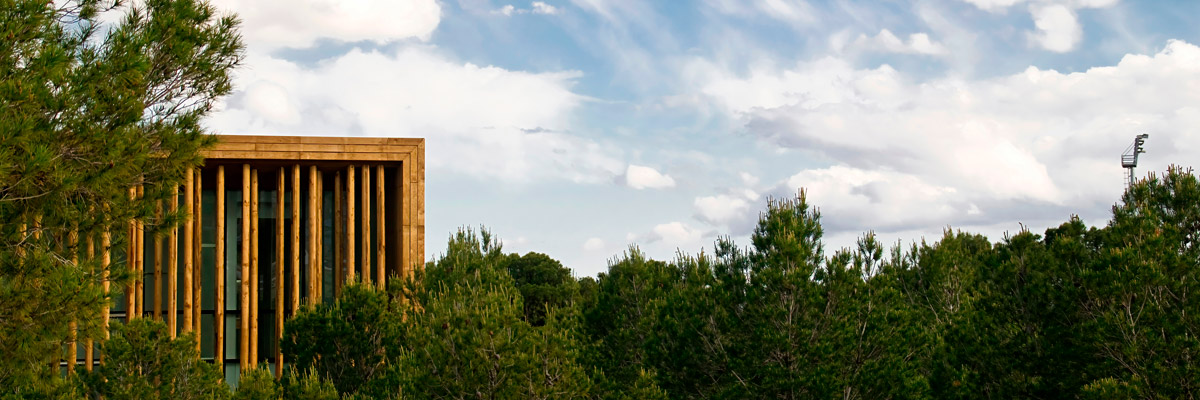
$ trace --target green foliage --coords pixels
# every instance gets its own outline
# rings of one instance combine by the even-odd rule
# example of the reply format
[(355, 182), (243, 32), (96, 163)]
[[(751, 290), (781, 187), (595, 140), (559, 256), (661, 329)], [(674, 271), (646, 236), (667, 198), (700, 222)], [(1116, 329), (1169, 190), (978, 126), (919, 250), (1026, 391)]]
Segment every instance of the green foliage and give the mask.
[(340, 393), (355, 393), (365, 384), (384, 373), (387, 367), (387, 349), (398, 344), (399, 315), (390, 310), (387, 294), (368, 285), (350, 284), (345, 287), (336, 302), (305, 308), (285, 323), (282, 351), (289, 357), (295, 367), (301, 370), (309, 370), (321, 377), (330, 379)]
[[(504, 267), (506, 259), (486, 230), (478, 237), (472, 232), (460, 232), (448, 246), (452, 250), (428, 267), (426, 283), (429, 293), (421, 311), (411, 314), (404, 333), (406, 346), (392, 372), (392, 382), (401, 388), (400, 392), (431, 398), (459, 398), (464, 394), (480, 398), (579, 398), (587, 395), (590, 382), (582, 367), (575, 362), (575, 346), (573, 340), (574, 316), (557, 312), (551, 313), (545, 326), (533, 327), (524, 318), (523, 299)], [(454, 281), (444, 279), (448, 276), (457, 276)]]
[(90, 396), (98, 396), (108, 399), (135, 399), (158, 398), (189, 399), (212, 399), (229, 398), (229, 387), (223, 383), (221, 374), (216, 366), (201, 360), (195, 349), (195, 337), (188, 333), (172, 340), (164, 323), (158, 321), (138, 318), (126, 325), (118, 323), (110, 324), (112, 335), (109, 340), (100, 345), (100, 353), (104, 355), (103, 363), (92, 372), (82, 371), (80, 375), (82, 390)]
[(233, 400), (275, 400), (280, 398), (280, 387), (273, 374), (268, 368), (257, 368), (249, 371), (242, 372), (238, 382), (238, 386), (233, 396)]
[(569, 305), (574, 299), (578, 291), (577, 284), (569, 269), (563, 267), (561, 263), (542, 253), (529, 252), (522, 257), (511, 253), (504, 262), (505, 267), (514, 280), (517, 288), (522, 294), (524, 305), (524, 319), (534, 326), (541, 326), (545, 324), (548, 310)]
[[(174, 227), (183, 212), (163, 218), (154, 217), (154, 203), (173, 195), (185, 172), (200, 162), (199, 149), (211, 142), (199, 122), (218, 98), (230, 92), (230, 72), (242, 59), (236, 18), (218, 16), (213, 7), (200, 0), (151, 0), (128, 6), (106, 0), (51, 2), (40, 0), (0, 0), (0, 105), (0, 196), (0, 355), (0, 389), (15, 396), (33, 396), (41, 390), (51, 394), (61, 383), (57, 366), (71, 321), (78, 322), (80, 339), (103, 339), (102, 308), (113, 299), (101, 287), (106, 278), (117, 287), (130, 278), (119, 266), (124, 255), (116, 254), (108, 271), (101, 263), (101, 248), (91, 255), (82, 250), (89, 239), (99, 248), (103, 230), (112, 231), (111, 247), (120, 250), (127, 239), (122, 228), (132, 219), (144, 220), (152, 230)], [(97, 13), (111, 9), (126, 16), (113, 26), (102, 27)], [(128, 190), (141, 184), (146, 190), (145, 197), (131, 201)], [(77, 230), (80, 240), (70, 245), (69, 236)]]
[[(282, 384), (282, 388), (283, 398), (297, 400), (338, 400), (343, 397), (340, 396), (335, 384), (329, 380), (321, 378), (319, 374), (312, 370), (304, 370), (301, 372), (294, 371), (287, 374)], [(351, 395), (346, 398), (353, 398)]]

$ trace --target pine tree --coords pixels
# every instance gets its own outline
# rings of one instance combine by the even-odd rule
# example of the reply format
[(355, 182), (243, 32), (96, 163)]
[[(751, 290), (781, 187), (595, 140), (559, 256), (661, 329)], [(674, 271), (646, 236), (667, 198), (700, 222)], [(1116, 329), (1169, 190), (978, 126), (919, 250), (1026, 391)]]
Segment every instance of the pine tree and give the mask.
[[(0, 0), (0, 193), (0, 355), (0, 389), (22, 395), (54, 385), (71, 323), (78, 323), (79, 340), (104, 338), (101, 311), (112, 300), (103, 282), (118, 288), (130, 278), (119, 266), (125, 255), (113, 251), (106, 266), (102, 254), (123, 247), (128, 220), (143, 220), (151, 231), (174, 225), (181, 215), (156, 219), (153, 213), (155, 202), (173, 195), (185, 172), (200, 162), (199, 150), (211, 141), (200, 124), (218, 98), (230, 91), (230, 71), (242, 60), (236, 18), (217, 15), (213, 7), (200, 0), (149, 0), (136, 7), (100, 0), (53, 2), (43, 0)], [(125, 16), (114, 25), (105, 25), (100, 17), (102, 12)], [(132, 200), (129, 195), (134, 187), (144, 188), (145, 195)], [(89, 254), (85, 249), (88, 242), (97, 250)]]

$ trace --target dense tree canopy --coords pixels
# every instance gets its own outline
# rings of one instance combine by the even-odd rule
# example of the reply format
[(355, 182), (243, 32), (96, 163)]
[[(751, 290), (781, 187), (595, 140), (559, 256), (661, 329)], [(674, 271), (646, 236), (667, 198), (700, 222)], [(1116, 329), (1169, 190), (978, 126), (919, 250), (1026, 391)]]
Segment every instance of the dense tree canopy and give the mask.
[[(119, 267), (123, 254), (102, 255), (109, 249), (122, 249), (128, 220), (143, 220), (151, 230), (172, 226), (180, 215), (155, 216), (155, 202), (173, 196), (184, 173), (200, 162), (198, 150), (210, 141), (199, 123), (218, 97), (230, 92), (230, 71), (242, 58), (236, 18), (218, 15), (207, 3), (197, 0), (148, 0), (132, 6), (113, 1), (85, 0), (52, 2), (43, 0), (0, 0), (0, 222), (0, 378), (0, 386), (5, 392), (25, 396), (57, 386), (58, 362), (74, 321), (80, 339), (103, 339), (103, 307), (111, 301), (105, 283), (120, 283), (129, 278)], [(144, 195), (130, 198), (134, 187), (144, 188)], [(103, 23), (105, 16), (123, 16), (115, 23)]]

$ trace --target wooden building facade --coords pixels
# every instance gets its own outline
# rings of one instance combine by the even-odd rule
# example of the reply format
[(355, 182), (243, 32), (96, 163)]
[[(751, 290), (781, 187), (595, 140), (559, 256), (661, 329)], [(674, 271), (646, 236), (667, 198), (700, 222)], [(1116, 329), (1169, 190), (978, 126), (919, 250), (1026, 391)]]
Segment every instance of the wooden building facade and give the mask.
[[(235, 384), (242, 370), (265, 365), (279, 375), (284, 360), (279, 348), (283, 324), (301, 305), (331, 301), (348, 281), (356, 281), (383, 287), (389, 279), (409, 276), (424, 263), (424, 138), (354, 138), (221, 135), (217, 145), (204, 153), (205, 164), (188, 176), (176, 199), (161, 205), (162, 211), (184, 209), (190, 216), (176, 230), (157, 236), (142, 232), (135, 222), (127, 227), (133, 238), (123, 252), (129, 268), (138, 278), (114, 304), (109, 314), (113, 319), (140, 317), (162, 319), (174, 333), (195, 332), (201, 357), (223, 367), (227, 381)], [(99, 358), (88, 343), (78, 344), (75, 363), (90, 368)]]

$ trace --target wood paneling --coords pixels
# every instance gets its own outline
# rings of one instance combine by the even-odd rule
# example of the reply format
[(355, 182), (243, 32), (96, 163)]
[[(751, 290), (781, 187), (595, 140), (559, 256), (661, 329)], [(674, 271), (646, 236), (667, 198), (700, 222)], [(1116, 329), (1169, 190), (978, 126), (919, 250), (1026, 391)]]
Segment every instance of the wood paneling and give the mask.
[(377, 230), (375, 239), (377, 256), (376, 280), (378, 289), (384, 289), (387, 270), (386, 255), (386, 204), (385, 200), (386, 182), (383, 165), (377, 165), (376, 168), (375, 186), (376, 190), (376, 217), (378, 220), (376, 224)]
[(225, 171), (224, 166), (218, 166), (216, 171), (215, 200), (215, 243), (214, 260), (215, 306), (214, 318), (215, 344), (214, 355), (218, 369), (224, 372), (225, 306), (225, 223), (226, 219), (225, 208)]
[(194, 274), (193, 254), (194, 236), (194, 223), (193, 218), (195, 214), (194, 193), (195, 188), (194, 181), (194, 174), (189, 170), (185, 178), (184, 189), (184, 209), (185, 217), (183, 231), (183, 248), (182, 252), (183, 270), (183, 285), (182, 304), (183, 309), (182, 328), (182, 333), (187, 333), (192, 331), (194, 327), (193, 318), (193, 294), (194, 288), (193, 284)]
[(241, 209), (242, 213), (241, 224), (241, 231), (239, 301), (238, 305), (240, 317), (238, 335), (240, 370), (246, 370), (249, 365), (250, 302), (249, 297), (250, 267), (250, 174), (250, 164), (243, 164), (242, 173), (242, 186)]
[(275, 231), (276, 235), (275, 248), (275, 287), (273, 291), (275, 302), (275, 352), (276, 366), (275, 371), (276, 379), (281, 379), (283, 368), (281, 368), (283, 360), (281, 349), (282, 334), (284, 323), (284, 311), (285, 305), (283, 288), (285, 280), (284, 267), (285, 252), (284, 254), (285, 234), (284, 213), (286, 172), (285, 168), (279, 168), (277, 176), (275, 211)]
[(300, 167), (298, 164), (293, 166), (292, 172), (291, 223), (292, 227), (291, 232), (291, 279), (292, 283), (291, 300), (291, 312), (294, 316), (299, 307), (301, 286), (300, 288), (300, 229), (301, 225), (300, 214)]
[(250, 310), (249, 355), (248, 366), (255, 369), (258, 359), (258, 346), (259, 330), (258, 324), (260, 319), (259, 308), (259, 301), (260, 297), (259, 288), (259, 199), (258, 170), (252, 168), (250, 182), (250, 262), (249, 285), (250, 299), (249, 306)]
[(347, 283), (353, 283), (356, 279), (356, 256), (355, 252), (356, 240), (356, 203), (355, 194), (356, 188), (355, 175), (355, 166), (351, 165), (347, 167), (347, 179), (346, 202), (347, 213), (346, 222), (346, 245), (345, 247), (346, 257)]

